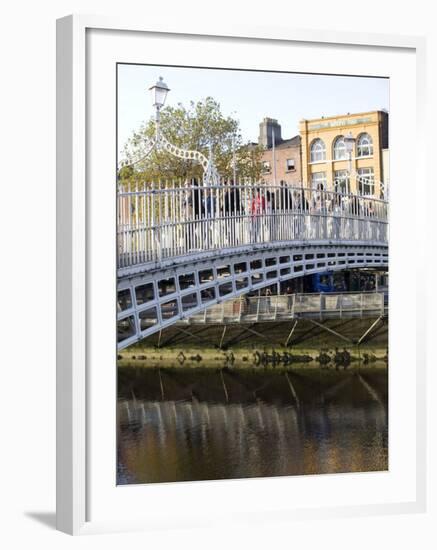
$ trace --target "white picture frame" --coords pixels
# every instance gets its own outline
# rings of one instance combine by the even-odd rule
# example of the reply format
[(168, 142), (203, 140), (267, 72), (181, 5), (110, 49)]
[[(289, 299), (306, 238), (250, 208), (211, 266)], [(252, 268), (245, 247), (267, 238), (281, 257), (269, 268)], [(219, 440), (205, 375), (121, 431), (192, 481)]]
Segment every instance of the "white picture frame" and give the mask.
[[(170, 25), (101, 17), (75, 15), (58, 20), (57, 27), (57, 526), (59, 530), (72, 534), (132, 529), (143, 529), (170, 524), (179, 524), (175, 514), (160, 518), (159, 514), (149, 523), (141, 514), (130, 520), (102, 514), (96, 521), (89, 513), (93, 463), (90, 451), (90, 414), (93, 398), (90, 370), (93, 366), (92, 338), (90, 334), (90, 282), (93, 277), (90, 250), (94, 250), (90, 230), (93, 220), (102, 215), (97, 211), (88, 186), (90, 170), (87, 160), (87, 121), (90, 105), (88, 83), (90, 66), (87, 59), (90, 31), (150, 34), (163, 40), (182, 36), (219, 38), (228, 42), (271, 44), (314, 44), (326, 48), (338, 47), (372, 49), (390, 49), (414, 55), (416, 69), (414, 86), (417, 91), (417, 104), (408, 106), (415, 113), (416, 135), (420, 138), (424, 122), (424, 111), (421, 94), (425, 84), (425, 42), (422, 37), (326, 32), (278, 28), (200, 27), (196, 24), (179, 28)], [(414, 347), (416, 371), (414, 400), (416, 411), (414, 426), (415, 438), (415, 497), (405, 500), (326, 507), (310, 508), (293, 506), (278, 508), (276, 518), (329, 517), (335, 516), (424, 511), (426, 499), (425, 431), (426, 424), (424, 334), (419, 314), (415, 323), (415, 340)], [(424, 288), (416, 282), (416, 311), (420, 314), (424, 301)], [(206, 498), (212, 487), (196, 483), (190, 489), (201, 498)], [(252, 509), (245, 510), (244, 518), (254, 521), (264, 507), (254, 504)], [(424, 185), (423, 162), (415, 162), (417, 186)], [(173, 491), (176, 500), (184, 495), (176, 495), (172, 485), (166, 485), (165, 494), (155, 494), (156, 498), (168, 497)], [(416, 236), (424, 222), (417, 215), (414, 232)], [(206, 520), (193, 517), (193, 525), (204, 525)], [(254, 480), (232, 487), (253, 487)], [(189, 514), (180, 518), (180, 526), (191, 519)], [(139, 488), (123, 488), (122, 490), (140, 492)], [(419, 243), (415, 253), (423, 254)], [(215, 488), (229, 482), (215, 482)], [(419, 146), (414, 154), (423, 155)], [(391, 160), (396, 168), (396, 154)], [(273, 519), (266, 509), (265, 517)], [(273, 480), (272, 490), (279, 485)]]

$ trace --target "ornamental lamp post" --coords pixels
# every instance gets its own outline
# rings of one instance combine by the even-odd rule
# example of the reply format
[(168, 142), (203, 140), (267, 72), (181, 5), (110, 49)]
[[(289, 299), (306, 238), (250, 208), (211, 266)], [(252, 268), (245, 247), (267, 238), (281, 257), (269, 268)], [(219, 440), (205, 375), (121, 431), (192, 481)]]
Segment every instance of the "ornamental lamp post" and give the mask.
[(120, 167), (127, 166), (133, 166), (144, 160), (151, 154), (153, 150), (160, 150), (165, 151), (174, 156), (185, 160), (189, 159), (201, 164), (204, 172), (203, 181), (205, 186), (206, 184), (218, 185), (220, 181), (219, 175), (214, 165), (211, 144), (210, 145), (210, 152), (209, 159), (200, 151), (184, 149), (184, 148), (171, 143), (160, 130), (160, 112), (165, 103), (167, 95), (170, 90), (161, 76), (159, 80), (149, 88), (152, 96), (152, 104), (156, 111), (155, 122), (155, 137), (144, 138), (144, 152), (142, 156), (134, 159), (130, 163), (121, 162)]
[(156, 110), (156, 122), (159, 123), (159, 114), (161, 109), (164, 105), (166, 100), (167, 94), (170, 90), (165, 82), (164, 82), (162, 77), (160, 77), (156, 84), (150, 87), (149, 89), (151, 93), (152, 97), (152, 103)]
[(354, 150), (355, 145), (355, 141), (356, 141), (351, 132), (349, 130), (349, 133), (344, 136), (344, 140), (346, 151), (348, 154), (348, 158), (349, 166), (348, 170), (349, 174), (349, 186), (352, 175), (352, 153)]

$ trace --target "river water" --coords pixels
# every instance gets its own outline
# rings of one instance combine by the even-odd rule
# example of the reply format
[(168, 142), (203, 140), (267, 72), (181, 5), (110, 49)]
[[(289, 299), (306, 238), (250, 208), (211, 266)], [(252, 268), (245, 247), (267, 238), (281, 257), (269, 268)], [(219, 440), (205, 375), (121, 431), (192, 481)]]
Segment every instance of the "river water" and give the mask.
[(168, 369), (120, 368), (118, 377), (117, 484), (165, 482), (348, 472), (382, 471), (388, 469), (388, 440), (387, 369), (383, 366), (348, 370), (305, 368), (279, 372), (261, 369)]

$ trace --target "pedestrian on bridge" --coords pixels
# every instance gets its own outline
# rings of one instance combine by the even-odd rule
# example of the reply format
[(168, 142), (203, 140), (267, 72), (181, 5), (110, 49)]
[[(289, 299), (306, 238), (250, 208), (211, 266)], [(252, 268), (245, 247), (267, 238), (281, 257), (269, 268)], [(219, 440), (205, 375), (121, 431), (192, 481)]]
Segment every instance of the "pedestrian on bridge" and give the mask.
[(199, 226), (203, 217), (204, 210), (202, 196), (202, 191), (199, 186), (197, 179), (189, 180), (187, 179), (184, 184), (185, 190), (185, 195), (183, 203), (184, 209), (184, 221), (188, 223), (185, 224), (185, 235), (186, 249), (188, 251), (200, 248), (200, 239), (201, 231)]
[(262, 241), (261, 229), (262, 217), (265, 214), (266, 206), (265, 198), (261, 192), (260, 188), (257, 188), (255, 192), (255, 196), (253, 197), (251, 206), (252, 226), (252, 242), (255, 243)]
[(305, 197), (303, 191), (295, 189), (293, 192), (293, 239), (303, 239), (304, 237), (305, 214), (308, 209), (308, 202)]
[(240, 219), (242, 212), (242, 207), (239, 188), (235, 183), (233, 179), (229, 180), (226, 180), (222, 208), (222, 213), (225, 224), (225, 230), (224, 232), (227, 245), (232, 246), (239, 243), (240, 239), (239, 235), (240, 231)]
[(225, 185), (226, 189), (224, 194), (224, 198), (222, 210), (226, 215), (239, 215), (241, 211), (240, 191), (238, 187), (235, 183), (233, 179), (229, 180), (226, 180)]
[(335, 240), (340, 238), (340, 228), (342, 212), (341, 203), (341, 199), (340, 195), (334, 195), (332, 207), (332, 211), (333, 219), (332, 217), (333, 229), (333, 234), (332, 236)]
[(266, 237), (269, 241), (273, 241), (277, 240), (277, 236), (276, 213), (276, 200), (275, 191), (266, 190), (266, 212), (267, 218), (268, 234)]
[(287, 186), (286, 182), (283, 180), (281, 180), (280, 183), (279, 207), (280, 210), (284, 211), (288, 211), (292, 209), (293, 205), (293, 200), (292, 195)]

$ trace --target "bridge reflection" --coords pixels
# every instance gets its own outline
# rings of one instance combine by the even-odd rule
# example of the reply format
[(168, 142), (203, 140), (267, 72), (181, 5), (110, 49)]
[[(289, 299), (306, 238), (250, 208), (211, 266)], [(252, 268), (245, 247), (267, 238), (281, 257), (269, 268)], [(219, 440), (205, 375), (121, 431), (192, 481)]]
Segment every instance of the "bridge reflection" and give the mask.
[(157, 371), (149, 371), (144, 375), (125, 372), (121, 378), (118, 411), (119, 436), (118, 441), (119, 483), (130, 483), (267, 476), (381, 470), (387, 469), (387, 370), (374, 368), (351, 372), (324, 372), (314, 369), (291, 371), (282, 374), (227, 371), (170, 372), (165, 369), (160, 372), (165, 393), (162, 397)]

